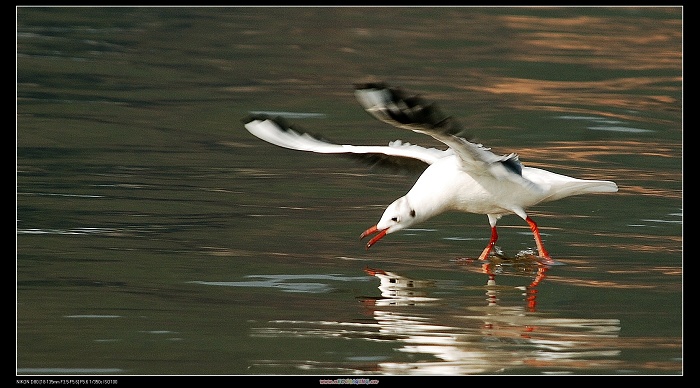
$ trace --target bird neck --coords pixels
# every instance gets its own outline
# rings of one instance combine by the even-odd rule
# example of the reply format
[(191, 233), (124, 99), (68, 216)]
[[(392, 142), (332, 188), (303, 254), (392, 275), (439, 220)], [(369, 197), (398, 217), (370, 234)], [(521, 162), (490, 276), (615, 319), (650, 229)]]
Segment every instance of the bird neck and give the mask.
[(424, 190), (420, 191), (413, 190), (405, 196), (407, 201), (415, 212), (415, 223), (418, 223), (427, 220), (444, 212), (449, 209), (449, 204), (442, 198), (433, 192), (429, 192)]
[[(456, 184), (459, 177), (454, 166), (452, 161), (447, 160), (443, 162), (439, 162), (432, 165), (422, 174), (411, 189), (405, 196), (407, 200), (415, 209), (417, 218), (422, 221), (440, 214), (454, 207), (455, 199), (455, 194), (457, 190)], [(437, 166), (441, 164), (445, 166)]]

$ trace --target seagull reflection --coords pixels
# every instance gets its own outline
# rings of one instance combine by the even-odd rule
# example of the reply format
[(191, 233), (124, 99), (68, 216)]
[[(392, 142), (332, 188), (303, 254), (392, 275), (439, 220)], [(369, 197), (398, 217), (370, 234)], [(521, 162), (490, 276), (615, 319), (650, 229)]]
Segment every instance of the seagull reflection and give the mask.
[(427, 297), (427, 293), (424, 289), (435, 286), (433, 281), (409, 279), (391, 272), (387, 272), (383, 270), (366, 267), (364, 270), (367, 274), (377, 277), (380, 281), (379, 289), (381, 293), (381, 298), (365, 299), (366, 304), (381, 306), (408, 306), (425, 305), (440, 300), (436, 298)]
[[(495, 373), (532, 368), (549, 370), (554, 372), (584, 369), (594, 371), (600, 368), (608, 368), (615, 364), (620, 351), (612, 346), (620, 330), (619, 319), (554, 318), (535, 313), (537, 287), (545, 277), (547, 267), (525, 258), (516, 260), (497, 258), (486, 264), (478, 263), (486, 277), (486, 304), (479, 306), (468, 306), (465, 311), (442, 314), (429, 314), (413, 309), (409, 311), (398, 308), (404, 306), (441, 306), (445, 301), (428, 295), (435, 282), (408, 278), (382, 269), (366, 268), (365, 272), (380, 279), (379, 289), (382, 297), (365, 304), (372, 312), (382, 334), (390, 335), (401, 343), (400, 352), (430, 354), (438, 361), (400, 362), (386, 362), (379, 365), (384, 374), (474, 374)], [(523, 287), (501, 286), (496, 285), (496, 274), (523, 273), (532, 275), (530, 283)], [(501, 293), (513, 294), (513, 292), (523, 295), (523, 304), (512, 306), (501, 306), (499, 297)]]
[[(357, 297), (362, 303), (364, 314), (371, 318), (340, 320), (272, 320), (267, 327), (254, 328), (251, 335), (258, 337), (317, 339), (381, 342), (389, 345), (390, 352), (379, 354), (360, 344), (344, 348), (347, 353), (344, 360), (303, 359), (291, 363), (306, 373), (334, 371), (356, 374), (462, 375), (473, 374), (602, 373), (616, 370), (621, 367), (620, 354), (624, 344), (619, 338), (620, 324), (619, 319), (568, 318), (555, 311), (544, 313), (536, 311), (537, 286), (541, 286), (547, 272), (546, 268), (524, 257), (517, 260), (494, 257), (486, 265), (481, 261), (459, 264), (485, 278), (485, 283), (467, 287), (461, 281), (417, 278), (378, 268), (364, 268), (365, 273), (379, 280), (379, 296)], [(289, 365), (289, 361), (259, 360), (253, 366), (270, 368), (279, 365)], [(511, 283), (516, 279), (525, 279), (522, 286), (496, 285), (496, 276), (506, 278)]]

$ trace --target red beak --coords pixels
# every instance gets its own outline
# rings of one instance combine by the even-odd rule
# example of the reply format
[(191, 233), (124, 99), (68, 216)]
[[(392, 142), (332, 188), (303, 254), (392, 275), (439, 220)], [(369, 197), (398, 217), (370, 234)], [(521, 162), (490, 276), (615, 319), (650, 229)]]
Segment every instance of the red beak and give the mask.
[(361, 234), (360, 239), (362, 239), (374, 233), (379, 233), (370, 239), (366, 246), (366, 249), (368, 249), (381, 239), (387, 234), (388, 229), (380, 230), (378, 229), (376, 225), (371, 227), (365, 231)]

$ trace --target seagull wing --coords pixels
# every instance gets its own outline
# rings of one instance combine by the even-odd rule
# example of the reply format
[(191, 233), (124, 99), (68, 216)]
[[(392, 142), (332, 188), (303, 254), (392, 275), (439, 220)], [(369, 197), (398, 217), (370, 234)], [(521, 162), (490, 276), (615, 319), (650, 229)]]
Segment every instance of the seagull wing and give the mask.
[(243, 119), (245, 128), (252, 134), (261, 139), (272, 144), (285, 148), (296, 150), (327, 154), (340, 154), (364, 161), (374, 165), (386, 166), (409, 170), (423, 169), (438, 160), (452, 154), (452, 150), (441, 150), (433, 148), (427, 148), (402, 142), (398, 140), (390, 143), (386, 146), (366, 146), (344, 145), (335, 144), (320, 137), (304, 132), (297, 127), (289, 124), (283, 118), (264, 115), (253, 115)]
[(522, 165), (516, 153), (502, 156), (498, 156), (482, 145), (471, 142), (467, 139), (466, 131), (454, 117), (446, 115), (433, 103), (429, 103), (419, 96), (408, 94), (401, 89), (387, 86), (383, 83), (370, 83), (356, 86), (355, 94), (358, 101), (369, 114), (381, 121), (402, 129), (406, 129), (431, 136), (447, 145), (461, 158), (463, 167), (466, 172), (474, 174), (489, 174), (500, 179), (506, 179), (516, 182), (533, 191), (541, 192), (545, 189), (522, 176)]

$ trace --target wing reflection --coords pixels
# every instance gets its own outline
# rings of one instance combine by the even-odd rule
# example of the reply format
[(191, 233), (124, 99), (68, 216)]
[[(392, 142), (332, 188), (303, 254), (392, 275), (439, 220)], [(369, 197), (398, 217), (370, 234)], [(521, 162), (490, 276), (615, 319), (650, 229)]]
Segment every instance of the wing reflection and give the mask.
[[(253, 335), (260, 337), (326, 338), (330, 340), (340, 338), (388, 343), (392, 350), (380, 356), (363, 354), (365, 346), (347, 347), (355, 353), (343, 360), (313, 362), (318, 371), (343, 369), (352, 373), (451, 375), (507, 373), (599, 373), (620, 368), (619, 320), (559, 317), (536, 312), (537, 288), (546, 277), (547, 268), (527, 258), (517, 260), (494, 258), (488, 263), (459, 263), (470, 269), (475, 269), (486, 277), (486, 285), (466, 288), (467, 292), (478, 295), (465, 295), (463, 285), (456, 291), (436, 280), (415, 279), (377, 268), (365, 268), (365, 273), (378, 279), (380, 296), (359, 298), (371, 320), (335, 321), (300, 321), (282, 320), (270, 322), (274, 327), (254, 329)], [(496, 276), (514, 276), (527, 278), (524, 286), (497, 285)], [(310, 360), (299, 361), (299, 368), (309, 372)], [(269, 367), (279, 361), (264, 360), (255, 365)], [(349, 359), (364, 359), (363, 363), (354, 363)]]

